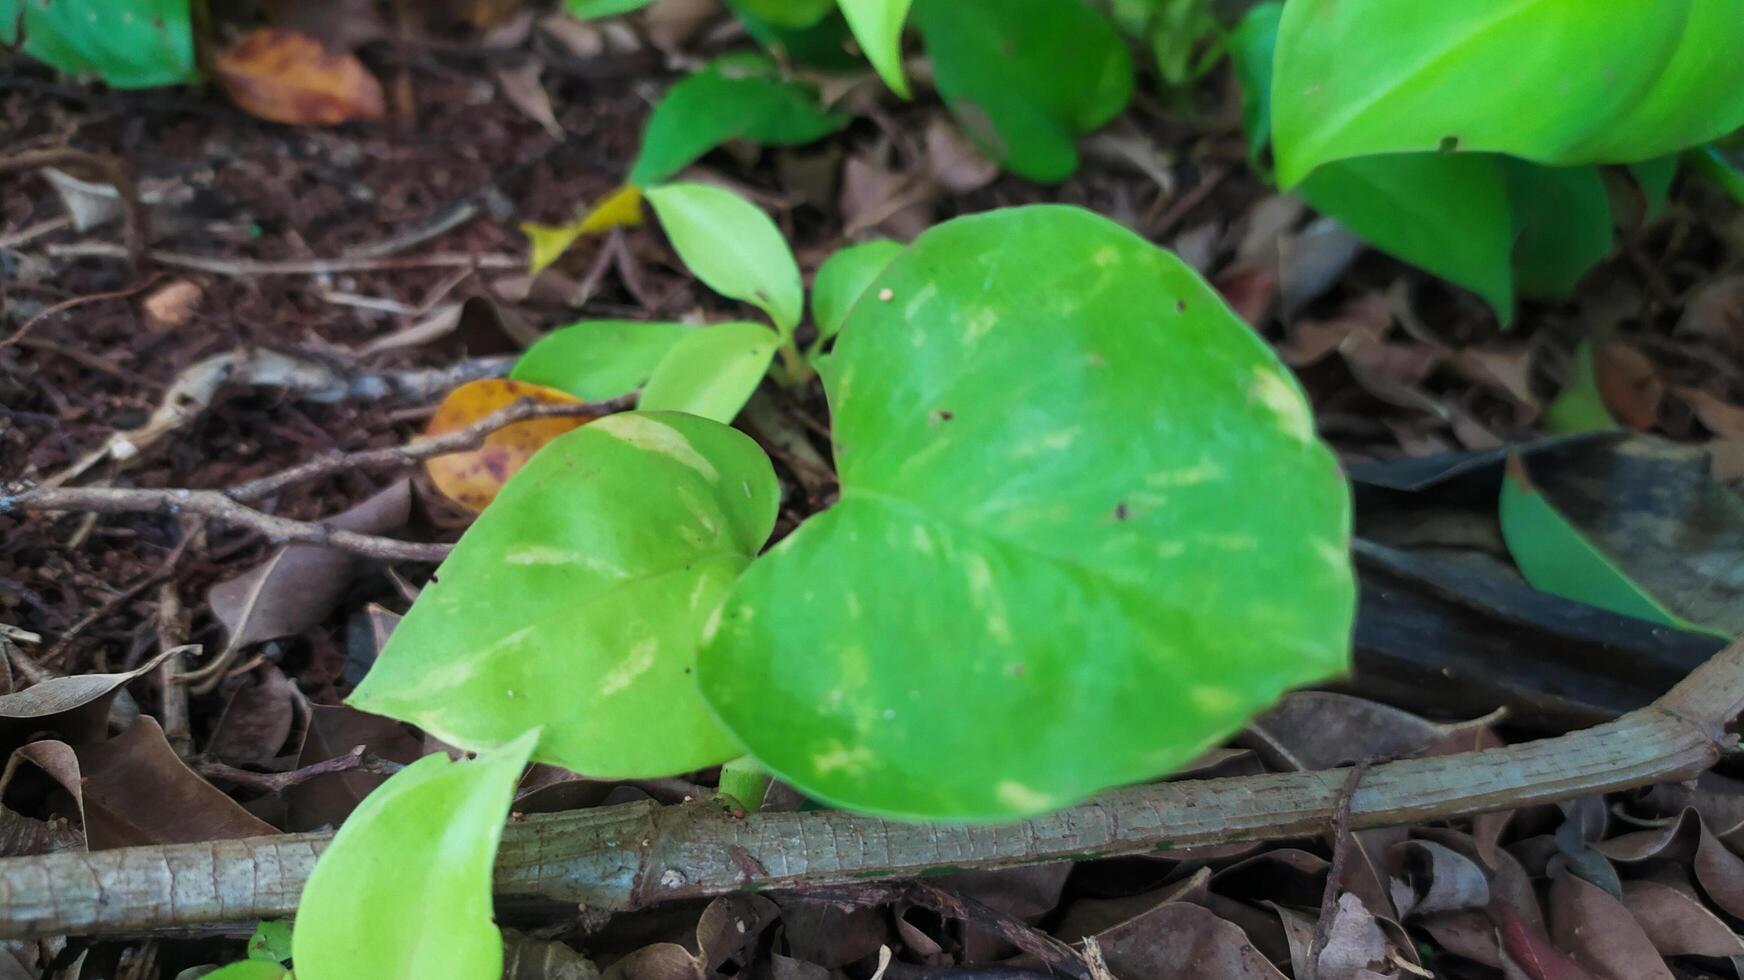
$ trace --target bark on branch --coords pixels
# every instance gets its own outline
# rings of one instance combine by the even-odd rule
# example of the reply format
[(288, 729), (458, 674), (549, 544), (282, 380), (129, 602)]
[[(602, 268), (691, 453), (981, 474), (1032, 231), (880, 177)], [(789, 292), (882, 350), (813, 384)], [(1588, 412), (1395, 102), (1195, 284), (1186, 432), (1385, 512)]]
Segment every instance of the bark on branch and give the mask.
[[(1340, 809), (1349, 771), (1334, 770), (1158, 784), (1119, 790), (1054, 814), (1000, 827), (906, 824), (842, 812), (768, 813), (737, 818), (711, 803), (664, 807), (648, 802), (528, 818), (510, 824), (503, 838), (495, 887), (504, 906), (557, 903), (615, 912), (745, 889), (809, 889), (917, 876), (938, 869), (996, 868), (1260, 839), (1311, 836), (1327, 833)], [(1652, 706), (1584, 731), (1495, 750), (1382, 764), (1367, 770), (1348, 802), (1348, 827), (1358, 829), (1444, 819), (1692, 777), (1715, 763), (1734, 740), (1723, 728), (1744, 706), (1744, 642), (1720, 652)], [(328, 834), (303, 834), (202, 844), (128, 848), (88, 854), (68, 853), (0, 860), (0, 938), (180, 931), (289, 915)]]

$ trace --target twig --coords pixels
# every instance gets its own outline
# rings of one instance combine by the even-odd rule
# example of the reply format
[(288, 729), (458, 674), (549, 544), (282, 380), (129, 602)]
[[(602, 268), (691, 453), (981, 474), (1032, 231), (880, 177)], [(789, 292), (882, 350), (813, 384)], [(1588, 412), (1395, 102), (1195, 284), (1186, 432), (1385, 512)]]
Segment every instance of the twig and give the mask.
[(307, 522), (266, 514), (237, 502), (221, 491), (207, 490), (40, 486), (0, 495), (0, 515), (20, 510), (95, 513), (193, 513), (259, 532), (278, 542), (299, 542), (324, 545), (379, 559), (439, 562), (447, 555), (452, 545), (437, 543), (415, 543), (356, 532), (318, 522)]
[(364, 747), (360, 745), (341, 755), (297, 769), (279, 773), (259, 773), (213, 762), (204, 762), (197, 765), (196, 772), (209, 780), (221, 780), (261, 792), (278, 795), (293, 787), (318, 777), (335, 773), (360, 772), (390, 776), (405, 768), (402, 764), (383, 759), (366, 752)]
[(135, 185), (121, 161), (112, 157), (90, 153), (69, 147), (59, 147), (22, 153), (8, 158), (0, 158), (0, 173), (35, 170), (47, 167), (82, 167), (98, 173), (103, 181), (115, 187), (123, 209), (123, 236), (126, 245), (116, 249), (114, 254), (127, 259), (131, 266), (138, 269), (146, 255), (148, 233), (145, 211)]
[[(141, 593), (147, 588), (168, 579), (187, 548), (191, 538), (186, 536), (173, 547), (156, 571), (132, 583), (83, 616), (58, 637), (40, 658), (43, 662), (58, 665), (77, 637), (86, 629)], [(0, 513), (4, 513), (7, 497), (0, 493)]]
[(604, 416), (628, 407), (634, 402), (632, 398), (620, 398), (605, 402), (582, 404), (548, 404), (522, 398), (462, 429), (436, 436), (416, 439), (402, 445), (326, 456), (235, 486), (224, 492), (232, 501), (249, 502), (269, 497), (288, 487), (344, 472), (408, 465), (437, 456), (474, 449), (483, 444), (489, 435), (511, 424), (532, 419)]
[[(177, 680), (185, 665), (183, 654), (176, 652), (168, 656), (155, 675), (160, 695), (160, 720), (165, 739), (179, 758), (187, 759), (192, 753), (193, 746), (187, 688)], [(159, 586), (155, 631), (160, 651), (180, 650), (187, 638), (187, 623), (175, 584), (167, 581)], [(198, 533), (197, 529), (188, 528), (186, 534)]]
[[(525, 269), (525, 258), (499, 253), (476, 254), (443, 252), (420, 256), (399, 257), (268, 260), (230, 259), (157, 250), (152, 250), (148, 256), (157, 264), (237, 278), (283, 275), (316, 275), (349, 272), (444, 267), (470, 267), (482, 269)], [(60, 257), (125, 257), (125, 251), (108, 243), (84, 242), (49, 246), (44, 250), (50, 255)]]
[(1147, 222), (1147, 236), (1158, 238), (1168, 233), (1182, 220), (1208, 198), (1211, 193), (1231, 174), (1231, 167), (1219, 166), (1206, 172), (1200, 181), (1174, 201), (1155, 219)]
[[(709, 803), (664, 807), (650, 801), (530, 817), (507, 824), (499, 852), (495, 892), (511, 907), (540, 903), (580, 903), (606, 913), (754, 888), (804, 891), (913, 877), (944, 863), (966, 869), (991, 869), (1326, 833), (1344, 800), (1348, 770), (1280, 773), (1149, 785), (1120, 789), (1056, 813), (995, 827), (900, 823), (844, 811), (766, 812), (736, 818)], [(1712, 766), (1735, 740), (1724, 728), (1744, 705), (1744, 643), (1718, 653), (1653, 705), (1589, 730), (1504, 748), (1375, 765), (1348, 800), (1350, 829), (1412, 824), (1547, 803), (1694, 776)], [(77, 934), (137, 935), (288, 916), (329, 834), (315, 833), (0, 860), (0, 939)], [(732, 856), (735, 847), (765, 872), (751, 876)]]
[(1344, 870), (1353, 841), (1350, 825), (1350, 810), (1358, 785), (1367, 769), (1367, 763), (1351, 767), (1332, 821), (1331, 834), (1333, 842), (1332, 857), (1323, 891), (1319, 915), (1313, 934), (1307, 965), (1307, 975), (1298, 980), (1318, 980), (1320, 957), (1330, 939), (1332, 926), (1336, 913)]
[(23, 322), (11, 335), (0, 341), (0, 348), (17, 344), (39, 323), (59, 313), (89, 303), (128, 297), (146, 289), (160, 277), (154, 272), (138, 283), (122, 289), (73, 297), (45, 308)]

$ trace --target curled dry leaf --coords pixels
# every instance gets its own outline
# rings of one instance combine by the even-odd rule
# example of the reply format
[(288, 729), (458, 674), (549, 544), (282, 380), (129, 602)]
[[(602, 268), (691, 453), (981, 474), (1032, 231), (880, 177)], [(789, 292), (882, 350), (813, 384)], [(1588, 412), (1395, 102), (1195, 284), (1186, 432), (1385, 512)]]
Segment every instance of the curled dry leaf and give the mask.
[(1691, 864), (1704, 894), (1725, 912), (1736, 917), (1744, 917), (1744, 861), (1722, 844), (1707, 827), (1700, 814), (1693, 808), (1684, 810), (1676, 822), (1663, 828), (1622, 835), (1594, 845), (1595, 849), (1617, 863), (1632, 863), (1659, 859)]
[(1472, 860), (1448, 847), (1428, 840), (1410, 840), (1388, 849), (1387, 858), (1393, 904), (1402, 917), (1487, 907), (1490, 901), (1489, 882), (1484, 870)]
[(0, 741), (21, 739), (35, 732), (50, 731), (73, 744), (101, 739), (105, 733), (111, 705), (125, 684), (155, 669), (170, 655), (188, 648), (177, 648), (162, 653), (133, 671), (51, 678), (24, 690), (0, 696)]
[(1198, 905), (1176, 902), (1162, 905), (1107, 930), (1095, 937), (1114, 976), (1163, 980), (1197, 980), (1208, 976), (1228, 980), (1284, 980), (1283, 974), (1259, 952), (1241, 928)]
[[(311, 709), (308, 731), (296, 763), (300, 768), (335, 758), (361, 745), (370, 754), (395, 762), (410, 763), (423, 755), (423, 742), (392, 719), (364, 713), (347, 706), (314, 705)], [(339, 826), (364, 797), (388, 778), (384, 775), (352, 771), (321, 776), (293, 786), (286, 792), (288, 830), (295, 832)]]
[(1388, 940), (1375, 916), (1355, 894), (1345, 893), (1339, 897), (1325, 945), (1319, 952), (1314, 975), (1319, 980), (1357, 980), (1366, 973), (1385, 969), (1390, 961)]
[(1350, 763), (1444, 754), (1498, 745), (1488, 730), (1488, 718), (1452, 724), (1431, 722), (1403, 710), (1348, 695), (1324, 692), (1298, 692), (1287, 695), (1276, 707), (1252, 721), (1241, 738), (1276, 768), (1288, 770), (1327, 769)]
[(331, 52), (312, 36), (284, 28), (263, 28), (250, 33), (215, 58), (212, 71), (233, 102), (252, 114), (271, 121), (303, 125), (331, 125), (356, 120), (378, 120), (386, 114), (383, 93), (378, 81), (353, 54)]
[(1536, 927), (1526, 922), (1514, 908), (1504, 901), (1494, 901), (1488, 911), (1495, 925), (1502, 953), (1502, 969), (1507, 980), (1597, 980), (1589, 972), (1566, 953), (1559, 949)]
[(1641, 926), (1621, 902), (1603, 889), (1563, 869), (1553, 874), (1549, 903), (1553, 940), (1578, 962), (1600, 976), (1644, 980), (1673, 980), (1673, 975)]
[(234, 692), (221, 714), (206, 748), (206, 756), (219, 762), (234, 766), (258, 766), (277, 758), (290, 735), (295, 716), (295, 688), (278, 667), (268, 663)]
[(1658, 421), (1660, 405), (1664, 394), (1664, 385), (1653, 362), (1632, 346), (1617, 341), (1597, 346), (1593, 352), (1594, 379), (1603, 402), (1617, 421), (1630, 428), (1641, 430), (1649, 429)]
[(1733, 274), (1716, 279), (1702, 286), (1689, 298), (1678, 327), (1679, 332), (1694, 334), (1734, 348), (1744, 348), (1744, 274)]
[[(547, 418), (514, 423), (490, 434), (478, 449), (435, 457), (426, 462), (426, 469), (437, 488), (449, 498), (477, 513), (492, 501), (504, 483), (545, 444), (587, 422), (581, 418)], [(452, 391), (433, 414), (424, 433), (430, 437), (461, 429), (526, 398), (544, 404), (581, 404), (580, 400), (553, 388), (505, 379), (485, 379), (470, 382)]]
[(1655, 881), (1641, 880), (1624, 883), (1623, 903), (1657, 950), (1662, 956), (1691, 955), (1717, 957), (1744, 956), (1744, 941), (1723, 921), (1697, 899), (1679, 889)]
[(600, 980), (601, 974), (597, 967), (570, 947), (560, 942), (536, 940), (510, 930), (504, 930), (505, 952), (504, 980)]

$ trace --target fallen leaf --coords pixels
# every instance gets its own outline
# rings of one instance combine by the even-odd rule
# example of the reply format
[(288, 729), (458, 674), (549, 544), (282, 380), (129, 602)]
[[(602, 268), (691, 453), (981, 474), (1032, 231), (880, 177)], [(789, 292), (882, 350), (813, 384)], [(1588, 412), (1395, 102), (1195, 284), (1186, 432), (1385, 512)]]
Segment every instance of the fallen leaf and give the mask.
[(1516, 909), (1504, 902), (1493, 902), (1488, 911), (1496, 926), (1503, 955), (1503, 971), (1508, 980), (1597, 980), (1588, 971), (1567, 954), (1555, 947), (1543, 933), (1523, 920)]
[(999, 175), (999, 165), (984, 155), (960, 128), (942, 114), (937, 114), (928, 119), (923, 138), (927, 174), (939, 185), (953, 194), (968, 194), (981, 189), (992, 183)]
[(555, 139), (563, 139), (564, 133), (554, 114), (549, 94), (540, 81), (543, 64), (537, 58), (529, 58), (514, 67), (498, 69), (495, 76), (502, 94), (512, 105), (537, 123)]
[(262, 28), (248, 34), (213, 60), (213, 73), (234, 103), (262, 119), (297, 125), (331, 125), (356, 120), (380, 120), (385, 114), (383, 93), (378, 81), (353, 54), (329, 52), (317, 39), (292, 29)]
[(741, 967), (749, 967), (749, 957), (742, 955), (748, 950), (754, 949), (763, 931), (781, 916), (781, 908), (767, 897), (750, 894), (736, 894), (716, 898), (704, 909), (697, 926), (698, 964), (709, 974), (717, 973), (731, 960), (739, 959)]
[(111, 705), (125, 684), (156, 669), (174, 650), (166, 651), (132, 671), (120, 673), (92, 674), (51, 678), (24, 690), (0, 696), (0, 740), (20, 739), (36, 732), (51, 732), (72, 744), (101, 739), (105, 734)]
[(1277, 706), (1253, 720), (1241, 738), (1276, 768), (1292, 770), (1327, 769), (1350, 763), (1443, 754), (1496, 746), (1485, 719), (1450, 724), (1431, 722), (1403, 710), (1348, 695), (1326, 692), (1297, 692), (1287, 695)]
[[(225, 628), (231, 650), (277, 638), (300, 634), (321, 624), (345, 594), (350, 570), (358, 559), (351, 553), (314, 544), (299, 543), (282, 547), (262, 564), (213, 586), (206, 595), (212, 613)], [(403, 478), (327, 521), (332, 525), (359, 533), (380, 534), (404, 527), (411, 514), (410, 481)]]
[(1702, 425), (1718, 436), (1729, 439), (1744, 439), (1744, 407), (1737, 406), (1702, 389), (1680, 386), (1672, 389), (1675, 396), (1684, 402)]
[(875, 954), (879, 948), (889, 942), (889, 928), (882, 910), (868, 906), (845, 909), (836, 904), (793, 896), (784, 896), (780, 899), (785, 936), (789, 951), (794, 958), (829, 969), (837, 969)]
[(1724, 911), (1735, 917), (1744, 917), (1744, 860), (1725, 847), (1707, 827), (1697, 811), (1692, 808), (1684, 810), (1676, 822), (1663, 828), (1622, 835), (1598, 843), (1593, 846), (1612, 860), (1622, 863), (1633, 863), (1656, 859), (1673, 861), (1692, 866), (1703, 892)]
[(1624, 883), (1623, 903), (1661, 956), (1689, 955), (1719, 957), (1744, 956), (1744, 941), (1724, 922), (1696, 899), (1675, 888), (1654, 881), (1642, 880)]
[(1491, 898), (1488, 876), (1474, 861), (1441, 844), (1426, 840), (1409, 840), (1388, 850), (1387, 859), (1393, 903), (1401, 917), (1488, 907)]
[[(424, 743), (392, 719), (360, 712), (347, 706), (312, 705), (308, 731), (296, 762), (300, 768), (340, 756), (360, 746), (374, 756), (407, 765), (423, 755)], [(288, 831), (297, 832), (338, 827), (365, 797), (388, 778), (384, 775), (354, 771), (320, 776), (295, 785), (286, 792)]]
[(1177, 902), (1161, 905), (1107, 930), (1095, 937), (1111, 971), (1116, 977), (1150, 980), (1198, 980), (1212, 976), (1224, 980), (1283, 980), (1283, 975), (1257, 950), (1242, 929), (1198, 905)]
[(1549, 903), (1552, 937), (1557, 945), (1588, 969), (1603, 976), (1636, 980), (1674, 980), (1673, 975), (1639, 924), (1619, 900), (1602, 889), (1567, 871), (1553, 872)]
[(1632, 346), (1617, 341), (1596, 347), (1593, 354), (1593, 367), (1595, 379), (1601, 398), (1613, 417), (1625, 426), (1639, 430), (1649, 429), (1657, 423), (1664, 392), (1664, 385), (1653, 362)]
[(643, 220), (640, 190), (633, 185), (624, 185), (598, 201), (576, 221), (564, 225), (554, 226), (524, 221), (519, 228), (528, 237), (530, 249), (529, 266), (530, 274), (536, 276), (557, 260), (581, 237), (615, 228), (638, 226)]
[(1732, 274), (1715, 279), (1698, 288), (1688, 300), (1677, 328), (1680, 333), (1694, 334), (1735, 349), (1744, 346), (1744, 274)]
[(600, 980), (600, 971), (592, 962), (561, 942), (535, 940), (505, 928), (505, 965), (503, 980)]
[(1059, 922), (1051, 931), (1054, 936), (1069, 943), (1080, 943), (1085, 937), (1097, 935), (1121, 923), (1139, 916), (1161, 905), (1176, 902), (1204, 905), (1212, 875), (1210, 868), (1201, 868), (1190, 877), (1163, 888), (1135, 895), (1116, 898), (1081, 898), (1072, 902)]
[(939, 188), (923, 173), (902, 173), (886, 167), (869, 154), (850, 156), (844, 163), (837, 208), (844, 226), (843, 237), (851, 239), (874, 233), (903, 240), (911, 240), (931, 224)]
[(220, 762), (234, 766), (258, 766), (277, 758), (290, 735), (295, 717), (295, 688), (277, 666), (269, 664), (261, 668), (232, 694), (217, 722), (206, 747), (206, 756)]
[(1317, 959), (1315, 977), (1319, 980), (1357, 980), (1364, 972), (1384, 969), (1389, 963), (1387, 938), (1375, 916), (1355, 894), (1345, 893), (1339, 897), (1326, 942)]
[[(492, 501), (504, 483), (545, 444), (585, 423), (589, 419), (577, 417), (536, 419), (515, 423), (492, 432), (478, 449), (434, 457), (426, 462), (426, 469), (437, 488), (449, 498), (477, 513)], [(426, 426), (425, 436), (435, 436), (461, 429), (521, 400), (530, 399), (542, 404), (583, 404), (577, 399), (556, 389), (504, 379), (481, 379), (459, 386), (445, 398)]]

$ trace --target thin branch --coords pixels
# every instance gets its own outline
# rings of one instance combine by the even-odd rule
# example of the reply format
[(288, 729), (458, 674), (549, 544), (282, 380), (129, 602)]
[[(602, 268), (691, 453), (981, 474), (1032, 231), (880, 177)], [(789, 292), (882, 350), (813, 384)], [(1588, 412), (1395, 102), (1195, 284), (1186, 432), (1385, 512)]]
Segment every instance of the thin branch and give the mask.
[(605, 402), (581, 404), (549, 404), (523, 399), (480, 419), (467, 427), (437, 436), (420, 438), (398, 446), (324, 456), (285, 470), (232, 487), (224, 494), (234, 501), (247, 502), (263, 499), (290, 487), (343, 472), (408, 465), (437, 456), (474, 449), (482, 445), (489, 435), (506, 426), (532, 419), (584, 417), (600, 417), (629, 407), (634, 399), (621, 398)]
[[(159, 265), (205, 272), (226, 277), (243, 278), (279, 275), (316, 275), (349, 272), (444, 267), (462, 267), (484, 269), (525, 269), (525, 258), (504, 254), (435, 253), (421, 256), (400, 256), (280, 260), (276, 261), (236, 259), (152, 250), (148, 256)], [(45, 250), (50, 256), (126, 258), (125, 250), (106, 243), (86, 242), (63, 245), (50, 245)]]
[(209, 780), (220, 780), (273, 795), (280, 795), (287, 790), (317, 777), (344, 772), (360, 772), (391, 776), (405, 766), (366, 752), (361, 744), (341, 755), (297, 769), (278, 773), (259, 773), (213, 762), (204, 762), (197, 765), (196, 772)]
[[(914, 877), (941, 866), (992, 869), (1254, 840), (1295, 838), (1327, 833), (1344, 802), (1347, 769), (1154, 784), (1123, 789), (1054, 813), (996, 827), (902, 823), (843, 811), (767, 812), (737, 818), (712, 802), (663, 807), (652, 800), (510, 821), (501, 839), (495, 885), (504, 908), (564, 904), (612, 913), (751, 888), (804, 891)], [(1720, 652), (1653, 705), (1585, 731), (1499, 749), (1393, 762), (1370, 768), (1348, 801), (1351, 830), (1411, 824), (1546, 803), (1696, 776), (1714, 764), (1735, 741), (1723, 728), (1744, 706), (1744, 642)], [(0, 939), (89, 934), (138, 935), (288, 916), (330, 834), (298, 834), (0, 860)]]
[(377, 559), (440, 562), (452, 548), (450, 544), (409, 542), (351, 531), (325, 523), (307, 522), (266, 514), (233, 500), (222, 491), (208, 490), (89, 487), (36, 487), (0, 495), (0, 515), (17, 511), (55, 511), (60, 512), (197, 514), (260, 533), (277, 542), (296, 542), (326, 545)]
[(121, 289), (73, 297), (45, 308), (26, 320), (9, 336), (0, 340), (0, 348), (19, 343), (39, 323), (67, 310), (91, 303), (129, 297), (149, 287), (160, 277), (154, 272), (139, 282)]

